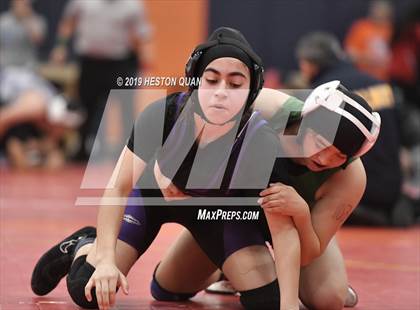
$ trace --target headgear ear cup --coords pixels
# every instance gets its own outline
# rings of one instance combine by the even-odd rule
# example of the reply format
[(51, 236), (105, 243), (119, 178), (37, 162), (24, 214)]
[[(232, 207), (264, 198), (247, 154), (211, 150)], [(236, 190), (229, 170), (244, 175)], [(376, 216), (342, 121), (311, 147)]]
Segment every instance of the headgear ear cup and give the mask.
[(252, 104), (257, 97), (263, 87), (264, 83), (264, 70), (263, 66), (257, 65), (259, 64), (254, 64), (254, 69), (256, 74), (254, 75), (256, 79), (256, 88), (258, 91), (252, 94), (251, 95), (250, 102), (251, 100)]
[(374, 125), (373, 131), (371, 139), (366, 139), (365, 142), (359, 150), (354, 156), (354, 157), (358, 157), (362, 156), (370, 150), (374, 145), (379, 135), (381, 123), (381, 119), (379, 113), (375, 112), (371, 113), (376, 120), (376, 122)]
[(186, 78), (192, 78), (192, 72), (194, 72), (195, 65), (197, 61), (196, 59), (199, 58), (199, 54), (195, 52), (193, 52), (193, 53), (190, 57), (185, 67), (185, 74)]
[(194, 73), (196, 69), (196, 66), (200, 58), (204, 51), (211, 47), (215, 45), (215, 42), (210, 42), (202, 44), (201, 44), (196, 47), (192, 53), (186, 65), (185, 70), (185, 76), (188, 78), (192, 78), (194, 77)]

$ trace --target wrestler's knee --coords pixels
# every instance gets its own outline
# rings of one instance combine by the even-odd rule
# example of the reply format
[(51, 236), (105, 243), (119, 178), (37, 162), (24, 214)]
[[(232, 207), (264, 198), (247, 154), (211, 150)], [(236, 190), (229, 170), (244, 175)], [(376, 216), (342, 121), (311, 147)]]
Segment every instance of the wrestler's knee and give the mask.
[(319, 288), (316, 292), (305, 297), (305, 299), (302, 298), (302, 302), (311, 310), (339, 310), (343, 309), (347, 292), (345, 287), (324, 286)]
[(71, 268), (67, 277), (67, 288), (70, 295), (72, 299), (76, 304), (82, 308), (93, 309), (97, 309), (98, 307), (95, 290), (92, 290), (92, 301), (90, 302), (86, 299), (85, 292), (85, 287), (90, 278), (95, 270), (93, 266), (86, 262), (86, 256), (79, 256), (74, 262)]

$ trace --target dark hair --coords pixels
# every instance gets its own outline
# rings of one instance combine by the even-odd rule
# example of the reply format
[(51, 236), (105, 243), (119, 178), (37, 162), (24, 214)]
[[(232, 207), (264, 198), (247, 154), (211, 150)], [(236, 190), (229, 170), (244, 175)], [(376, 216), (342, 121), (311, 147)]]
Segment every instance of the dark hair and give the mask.
[(296, 50), (296, 54), (299, 59), (304, 59), (309, 61), (317, 65), (322, 69), (330, 66), (336, 63), (337, 61), (345, 58), (345, 54), (337, 38), (333, 35), (329, 33), (325, 32), (313, 32), (308, 34), (303, 37), (298, 41)]

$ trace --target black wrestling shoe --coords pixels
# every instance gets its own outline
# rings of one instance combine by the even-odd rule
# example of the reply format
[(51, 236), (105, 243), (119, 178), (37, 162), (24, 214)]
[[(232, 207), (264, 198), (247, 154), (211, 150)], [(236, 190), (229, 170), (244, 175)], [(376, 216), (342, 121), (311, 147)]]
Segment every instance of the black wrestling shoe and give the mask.
[(31, 279), (31, 286), (34, 293), (40, 296), (46, 295), (56, 287), (60, 281), (68, 272), (71, 266), (74, 256), (74, 251), (78, 242), (82, 239), (89, 237), (96, 238), (96, 228), (92, 227), (84, 227), (66, 238), (46, 252), (38, 261), (33, 271)]

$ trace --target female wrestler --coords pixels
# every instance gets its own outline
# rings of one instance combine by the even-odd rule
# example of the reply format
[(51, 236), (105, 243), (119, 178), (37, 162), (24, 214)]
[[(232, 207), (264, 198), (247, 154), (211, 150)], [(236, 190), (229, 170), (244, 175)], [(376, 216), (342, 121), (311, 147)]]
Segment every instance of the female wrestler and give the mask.
[[(187, 65), (187, 76), (203, 78), (197, 92), (191, 91), (187, 94), (174, 94), (149, 106), (142, 114), (136, 123), (133, 133), (121, 155), (111, 181), (113, 186), (105, 191), (103, 202), (112, 197), (117, 203), (111, 206), (104, 205), (100, 207), (98, 217), (98, 236), (94, 245), (95, 231), (91, 228), (85, 228), (75, 233), (47, 252), (36, 265), (31, 282), (33, 290), (37, 295), (45, 295), (53, 289), (66, 273), (69, 293), (75, 302), (82, 307), (106, 309), (115, 302), (115, 293), (117, 286), (121, 286), (124, 292), (128, 293), (128, 285), (125, 276), (140, 255), (144, 253), (154, 239), (163, 223), (176, 222), (188, 228), (215, 264), (222, 269), (224, 261), (239, 249), (257, 244), (262, 247), (265, 241), (256, 233), (242, 234), (257, 226), (246, 223), (197, 222), (197, 209), (182, 205), (193, 196), (230, 197), (238, 194), (253, 195), (252, 189), (261, 189), (267, 186), (274, 162), (279, 150), (278, 140), (274, 132), (256, 115), (251, 113), (250, 107), (263, 85), (261, 61), (238, 31), (228, 28), (220, 28), (211, 35), (208, 42), (197, 47)], [(245, 181), (251, 188), (231, 187), (232, 183), (239, 185)], [(226, 242), (226, 236), (238, 235), (239, 239)], [(265, 166), (251, 165), (257, 160), (263, 160)], [(139, 188), (133, 189), (133, 180), (139, 180)], [(299, 240), (296, 233), (292, 245), (297, 244)], [(201, 158), (196, 168), (196, 158)], [(181, 207), (177, 202), (182, 199)], [(194, 180), (192, 187), (189, 180)]]
[[(307, 115), (306, 128), (301, 128), (302, 144), (296, 143), (282, 135), (280, 141), (289, 143), (286, 147), (291, 155), (288, 172), (291, 177), (290, 187), (279, 183), (273, 184), (261, 193), (261, 206), (269, 212), (265, 212), (270, 229), (275, 252), (287, 254), (282, 248), (276, 245), (276, 239), (280, 238), (285, 225), (278, 220), (278, 215), (291, 215), (299, 233), (301, 244), (301, 270), (299, 286), (299, 294), (301, 301), (311, 309), (340, 309), (345, 305), (355, 305), (357, 298), (348, 286), (344, 262), (334, 236), (342, 224), (356, 206), (363, 193), (365, 185), (365, 173), (359, 157), (368, 151), (375, 141), (379, 132), (380, 120), (362, 98), (347, 91), (336, 82), (332, 82), (317, 88), (307, 100), (303, 113)], [(152, 293), (157, 284), (168, 292), (166, 299), (170, 300), (188, 292), (192, 296), (218, 276), (214, 266), (185, 230), (156, 269), (152, 282)], [(251, 309), (276, 309), (276, 303), (270, 301), (277, 290), (268, 286), (259, 287), (253, 286), (253, 279), (265, 275), (270, 282), (275, 275), (266, 264), (274, 266), (274, 262), (265, 254), (253, 252), (252, 257), (242, 260), (249, 263), (236, 264), (237, 268), (234, 273), (226, 273), (234, 288), (240, 291), (242, 304)], [(301, 102), (278, 91), (263, 89), (256, 101), (255, 105), (276, 129), (286, 119), (297, 119), (288, 125), (285, 134), (295, 133), (300, 120)], [(323, 136), (329, 136), (328, 128), (334, 120), (327, 114), (332, 111), (343, 116), (339, 123), (337, 133), (330, 144)], [(296, 151), (303, 147), (308, 150), (315, 149), (308, 158), (296, 157)], [(315, 108), (321, 98), (329, 98), (324, 102), (329, 110)], [(347, 103), (342, 111), (339, 106), (343, 101)], [(235, 264), (233, 260), (228, 259), (225, 264)], [(246, 248), (238, 252), (247, 252)]]

